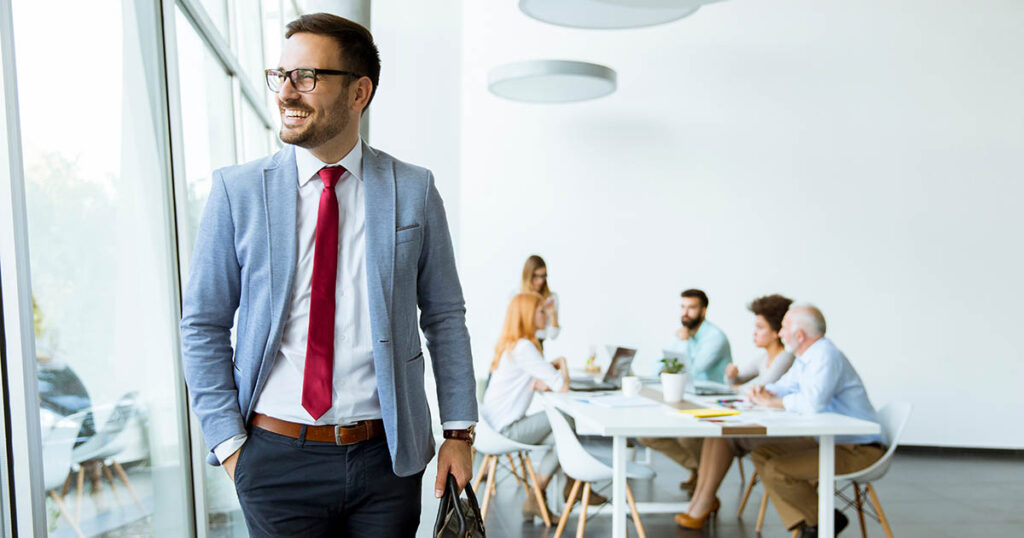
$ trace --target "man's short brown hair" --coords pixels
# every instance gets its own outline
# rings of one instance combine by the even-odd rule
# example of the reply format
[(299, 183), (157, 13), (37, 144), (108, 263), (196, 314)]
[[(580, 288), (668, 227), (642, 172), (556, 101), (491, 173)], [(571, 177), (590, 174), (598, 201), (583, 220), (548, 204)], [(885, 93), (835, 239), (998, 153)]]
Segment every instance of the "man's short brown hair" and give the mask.
[[(338, 43), (341, 55), (342, 69), (352, 71), (368, 77), (372, 83), (371, 94), (366, 106), (368, 107), (378, 87), (381, 63), (378, 50), (369, 31), (361, 25), (348, 19), (327, 13), (305, 14), (287, 24), (285, 37), (289, 38), (296, 33), (308, 33), (329, 36)], [(324, 66), (310, 66), (325, 68)]]
[(696, 289), (688, 289), (680, 293), (681, 297), (688, 298), (694, 298), (698, 299), (701, 304), (702, 308), (707, 308), (709, 304), (709, 300), (706, 294), (702, 290)]
[(755, 298), (747, 308), (756, 315), (762, 316), (774, 332), (780, 332), (783, 318), (793, 302), (792, 300), (783, 296), (776, 294)]

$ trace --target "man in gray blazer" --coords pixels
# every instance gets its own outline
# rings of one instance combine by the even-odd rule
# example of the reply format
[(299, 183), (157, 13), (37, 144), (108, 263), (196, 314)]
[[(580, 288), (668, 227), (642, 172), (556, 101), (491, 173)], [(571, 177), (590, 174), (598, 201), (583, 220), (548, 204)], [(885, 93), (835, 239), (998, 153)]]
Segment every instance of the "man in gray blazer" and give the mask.
[[(289, 23), (280, 66), (267, 72), (268, 87), (275, 92), (281, 115), (283, 150), (263, 159), (214, 171), (210, 196), (197, 235), (181, 323), (184, 369), (193, 409), (200, 421), (212, 464), (222, 464), (235, 484), (251, 536), (414, 536), (419, 519), (422, 474), (435, 452), (424, 382), (424, 358), (417, 329), (417, 312), (435, 375), (440, 416), (446, 439), (438, 453), (437, 496), (450, 472), (462, 487), (472, 476), (472, 427), (477, 419), (474, 378), (464, 303), (444, 208), (430, 171), (404, 163), (361, 142), (358, 134), (361, 116), (377, 88), (381, 60), (368, 30), (334, 15), (312, 14)], [(232, 349), (231, 328), (237, 328)]]

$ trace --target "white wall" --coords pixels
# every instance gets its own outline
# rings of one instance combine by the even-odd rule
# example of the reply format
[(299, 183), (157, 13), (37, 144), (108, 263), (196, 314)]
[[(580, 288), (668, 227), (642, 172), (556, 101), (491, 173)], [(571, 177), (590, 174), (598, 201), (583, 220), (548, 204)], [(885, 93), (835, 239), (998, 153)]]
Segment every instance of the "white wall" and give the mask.
[[(707, 7), (688, 19), (651, 29), (603, 32), (557, 28), (524, 17), (513, 2), (464, 2), (463, 13), (460, 260), (479, 375), (486, 372), (507, 299), (527, 254), (538, 253), (548, 259), (551, 286), (562, 295), (563, 336), (547, 349), (579, 363), (589, 342), (639, 345), (642, 359), (651, 361), (677, 324), (678, 292), (687, 287), (703, 287), (712, 298), (709, 318), (726, 330), (738, 358), (751, 356), (751, 317), (744, 305), (756, 295), (775, 292), (820, 305), (829, 320), (829, 334), (859, 370), (877, 407), (899, 398), (916, 404), (906, 440), (912, 444), (1024, 448), (1024, 430), (1017, 428), (1024, 405), (1024, 357), (1017, 335), (1024, 319), (1024, 255), (1020, 247), (1024, 193), (1024, 4), (1015, 1), (729, 1)], [(486, 92), (486, 70), (501, 63), (532, 58), (580, 59), (605, 64), (619, 71), (619, 90), (609, 98), (555, 107), (504, 101)]]
[(370, 108), (370, 144), (387, 152), (401, 160), (429, 168), (434, 172), (437, 186), (444, 200), (453, 237), (457, 247), (459, 234), (460, 150), (461, 57), (462, 25), (460, 3), (456, 0), (440, 0), (428, 2), (412, 2), (397, 0), (379, 0), (372, 3), (371, 29), (382, 58), (382, 68), (379, 89)]

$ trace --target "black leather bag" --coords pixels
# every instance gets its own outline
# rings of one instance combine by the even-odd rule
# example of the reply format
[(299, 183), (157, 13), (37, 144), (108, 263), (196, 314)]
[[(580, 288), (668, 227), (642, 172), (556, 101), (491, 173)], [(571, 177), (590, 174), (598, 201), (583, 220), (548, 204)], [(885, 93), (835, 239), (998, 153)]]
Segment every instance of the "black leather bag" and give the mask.
[(457, 483), (454, 477), (448, 474), (445, 492), (441, 499), (436, 521), (434, 527), (434, 538), (485, 538), (486, 534), (480, 509), (471, 485), (467, 483), (465, 489), (467, 500), (460, 499)]

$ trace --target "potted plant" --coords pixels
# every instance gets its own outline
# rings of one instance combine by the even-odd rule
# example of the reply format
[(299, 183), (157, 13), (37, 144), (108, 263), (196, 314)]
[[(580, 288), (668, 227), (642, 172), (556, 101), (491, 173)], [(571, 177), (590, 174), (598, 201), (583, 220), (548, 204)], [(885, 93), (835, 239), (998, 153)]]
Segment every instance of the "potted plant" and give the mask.
[(676, 358), (663, 358), (659, 361), (663, 364), (660, 375), (664, 401), (668, 403), (682, 402), (685, 389), (688, 383), (688, 372), (685, 372), (685, 365)]

